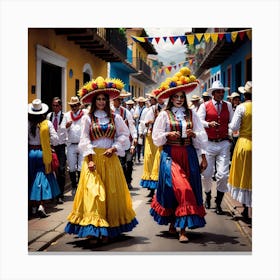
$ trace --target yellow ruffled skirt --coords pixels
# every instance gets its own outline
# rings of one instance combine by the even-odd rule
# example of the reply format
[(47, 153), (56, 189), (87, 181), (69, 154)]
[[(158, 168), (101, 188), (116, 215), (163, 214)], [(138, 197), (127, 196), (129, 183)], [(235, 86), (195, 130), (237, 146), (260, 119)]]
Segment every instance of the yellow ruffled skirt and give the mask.
[(243, 204), (246, 204), (246, 206), (251, 207), (252, 203), (252, 140), (249, 138), (239, 137), (235, 146), (233, 155), (232, 160), (228, 182), (229, 190), (232, 197), (236, 200)]
[[(144, 159), (143, 174), (141, 178), (140, 185), (141, 186), (146, 188), (150, 188), (152, 183), (151, 181), (152, 179), (151, 178), (154, 166), (154, 163), (156, 155), (158, 149), (157, 146), (154, 145), (151, 134), (147, 134), (145, 138), (146, 139), (145, 142)], [(156, 171), (157, 170), (154, 170), (154, 175)]]
[(98, 237), (102, 235), (112, 237), (116, 236), (124, 232), (131, 231), (138, 223), (135, 217), (136, 215), (132, 207), (132, 202), (125, 178), (118, 156), (114, 153), (110, 159), (104, 156), (105, 149), (95, 148), (95, 155), (93, 155), (93, 160), (96, 165), (96, 170), (92, 172), (89, 171), (87, 157), (83, 162), (78, 186), (74, 200), (73, 208), (67, 219), (69, 221), (64, 231), (68, 233), (78, 234), (79, 237), (94, 236)]

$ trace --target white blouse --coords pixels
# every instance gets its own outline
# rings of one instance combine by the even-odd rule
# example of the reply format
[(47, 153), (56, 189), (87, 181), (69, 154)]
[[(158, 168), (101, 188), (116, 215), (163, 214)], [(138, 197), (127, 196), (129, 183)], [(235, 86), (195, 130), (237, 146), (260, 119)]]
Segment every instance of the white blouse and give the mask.
[(243, 116), (245, 112), (245, 106), (242, 104), (241, 104), (237, 106), (232, 119), (231, 123), (229, 124), (229, 128), (234, 131), (239, 130), (240, 128), (241, 123)]
[[(81, 125), (82, 127), (80, 140), (79, 144), (79, 148), (82, 153), (84, 157), (90, 154), (95, 154), (94, 148), (102, 148), (107, 149), (113, 147), (117, 148), (117, 155), (121, 156), (125, 156), (125, 150), (130, 149), (130, 144), (129, 137), (130, 133), (127, 126), (120, 115), (115, 114), (115, 121), (116, 131), (114, 139), (108, 138), (103, 137), (92, 141), (90, 138), (90, 131), (91, 119), (89, 114), (85, 114), (82, 118)], [(104, 125), (109, 123), (109, 119), (106, 112), (98, 110), (93, 114), (98, 120), (100, 124)]]
[[(40, 138), (40, 130), (38, 126), (37, 127), (36, 129), (36, 133), (35, 137), (32, 135), (31, 130), (31, 125), (29, 121), (28, 122), (28, 144), (31, 145), (41, 145)], [(48, 119), (48, 126), (50, 135), (50, 139), (51, 145), (55, 146), (58, 145), (59, 142), (59, 138), (57, 133), (54, 128), (53, 124)]]
[[(160, 146), (164, 145), (167, 141), (167, 136), (170, 131), (170, 123), (168, 114), (165, 110), (160, 112), (154, 124), (152, 135), (153, 142), (156, 146)], [(207, 146), (208, 138), (207, 134), (195, 110), (192, 110), (192, 114), (193, 132), (197, 135), (192, 140), (194, 147), (198, 150), (202, 150), (201, 153), (203, 153)], [(187, 138), (186, 134), (185, 107), (176, 108), (178, 107), (172, 107), (172, 111), (175, 115), (177, 120), (182, 120), (182, 131), (183, 135), (182, 136)]]

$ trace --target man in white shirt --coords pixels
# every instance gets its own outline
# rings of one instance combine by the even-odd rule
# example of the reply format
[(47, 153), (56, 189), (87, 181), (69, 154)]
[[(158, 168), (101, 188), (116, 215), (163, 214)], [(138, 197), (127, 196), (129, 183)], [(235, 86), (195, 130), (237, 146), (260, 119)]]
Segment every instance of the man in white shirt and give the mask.
[(134, 121), (132, 115), (129, 111), (129, 110), (122, 106), (121, 105), (122, 102), (124, 98), (129, 96), (132, 94), (129, 94), (121, 93), (119, 97), (113, 100), (113, 105), (112, 110), (113, 110), (115, 114), (119, 114), (123, 119), (128, 127), (130, 132), (130, 141), (131, 145), (129, 149), (125, 151), (125, 156), (121, 157), (119, 156), (120, 161), (124, 172), (127, 184), (129, 189), (133, 188), (131, 184), (132, 179), (133, 163), (133, 155), (134, 155), (137, 143), (137, 132)]
[(136, 107), (134, 114), (134, 118), (136, 123), (136, 127), (138, 136), (137, 151), (137, 155), (138, 163), (140, 163), (141, 158), (141, 154), (142, 154), (144, 158), (144, 151), (145, 135), (146, 131), (141, 130), (141, 126), (142, 124), (144, 128), (145, 126), (144, 121), (145, 115), (147, 112), (147, 108), (145, 104), (146, 103), (148, 99), (141, 96), (138, 98), (134, 100), (139, 104)]
[(72, 195), (74, 196), (76, 192), (77, 187), (79, 180), (83, 157), (82, 153), (79, 150), (78, 145), (80, 141), (81, 131), (81, 124), (82, 116), (87, 112), (86, 109), (80, 109), (80, 101), (77, 96), (73, 96), (68, 103), (72, 109), (65, 114), (66, 120), (66, 127), (68, 136), (67, 143), (67, 161), (69, 169), (69, 173), (72, 186)]
[(224, 193), (228, 191), (227, 184), (229, 173), (230, 151), (231, 143), (229, 137), (229, 130), (228, 126), (233, 116), (233, 112), (231, 103), (223, 100), (225, 91), (230, 88), (225, 88), (220, 81), (215, 81), (207, 92), (212, 93), (213, 99), (201, 104), (198, 111), (198, 115), (206, 130), (208, 137), (208, 143), (206, 153), (206, 157), (208, 164), (207, 168), (202, 173), (202, 183), (206, 195), (205, 208), (210, 209), (212, 181), (215, 169), (216, 167), (216, 173), (215, 177), (217, 182), (217, 187), (216, 208), (215, 210), (216, 214), (220, 215), (224, 214), (221, 205)]
[(47, 118), (49, 120), (52, 122), (55, 129), (59, 137), (58, 144), (54, 146), (53, 147), (57, 155), (59, 162), (59, 167), (56, 174), (57, 179), (59, 187), (60, 187), (61, 194), (57, 197), (57, 203), (61, 205), (64, 201), (63, 202), (64, 196), (65, 183), (66, 161), (66, 153), (65, 149), (66, 147), (67, 133), (65, 125), (66, 123), (66, 117), (65, 119), (64, 114), (62, 111), (62, 102), (60, 98), (58, 97), (54, 97), (52, 101), (52, 112), (48, 113)]

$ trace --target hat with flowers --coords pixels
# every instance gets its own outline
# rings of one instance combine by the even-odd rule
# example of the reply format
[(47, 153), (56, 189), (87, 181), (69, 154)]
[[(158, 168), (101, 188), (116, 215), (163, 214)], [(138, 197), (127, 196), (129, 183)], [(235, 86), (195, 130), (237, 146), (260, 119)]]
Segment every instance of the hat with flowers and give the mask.
[(182, 67), (179, 71), (172, 76), (174, 77), (168, 77), (166, 80), (162, 82), (159, 88), (155, 90), (155, 95), (156, 93), (157, 98), (166, 99), (168, 98), (175, 93), (183, 91), (186, 95), (187, 94), (193, 91), (197, 86), (199, 82), (195, 76), (191, 74), (191, 70), (187, 67)]
[(78, 94), (80, 98), (80, 101), (84, 104), (90, 104), (92, 101), (93, 96), (100, 94), (107, 94), (111, 100), (117, 98), (120, 94), (123, 88), (124, 88), (124, 84), (120, 79), (114, 78), (104, 78), (100, 76), (87, 82), (79, 89)]

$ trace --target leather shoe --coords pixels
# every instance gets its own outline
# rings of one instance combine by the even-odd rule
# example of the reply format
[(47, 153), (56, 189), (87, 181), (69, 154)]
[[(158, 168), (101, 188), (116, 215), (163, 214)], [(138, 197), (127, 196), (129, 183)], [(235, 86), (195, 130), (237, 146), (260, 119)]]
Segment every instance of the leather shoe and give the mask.
[(224, 211), (222, 210), (221, 206), (217, 206), (215, 210), (215, 213), (219, 215), (224, 215)]

